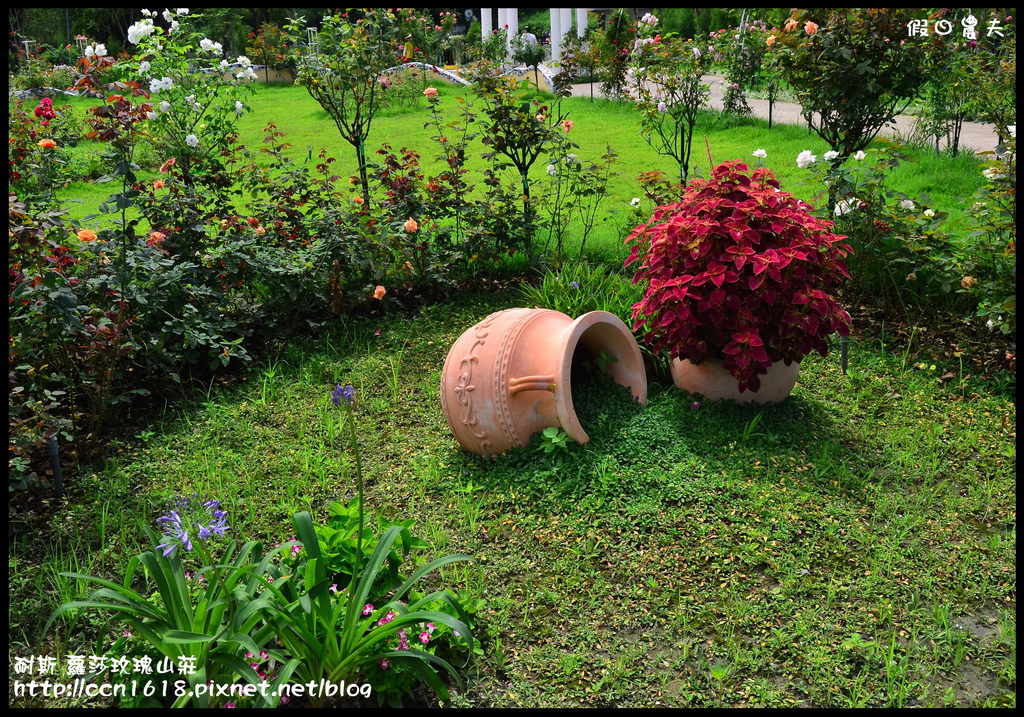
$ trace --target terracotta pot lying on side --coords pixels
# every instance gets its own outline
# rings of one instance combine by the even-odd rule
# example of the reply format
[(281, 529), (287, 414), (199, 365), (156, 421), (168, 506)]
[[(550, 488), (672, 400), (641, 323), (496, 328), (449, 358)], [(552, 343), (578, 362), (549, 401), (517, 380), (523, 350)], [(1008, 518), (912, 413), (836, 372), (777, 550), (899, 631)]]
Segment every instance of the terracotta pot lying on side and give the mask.
[(616, 361), (608, 363), (607, 371), (618, 384), (629, 387), (637, 401), (646, 406), (647, 384), (642, 356), (631, 331), (616, 315), (603, 311), (590, 312), (574, 320), (561, 312), (545, 309), (514, 308), (496, 312), (463, 333), (449, 351), (441, 375), (441, 403), (452, 432), (465, 450), (482, 455), (496, 455), (528, 444), (531, 435), (548, 427), (560, 427), (577, 443), (590, 441), (573, 408), (571, 378), (574, 361), (597, 357), (603, 351)]

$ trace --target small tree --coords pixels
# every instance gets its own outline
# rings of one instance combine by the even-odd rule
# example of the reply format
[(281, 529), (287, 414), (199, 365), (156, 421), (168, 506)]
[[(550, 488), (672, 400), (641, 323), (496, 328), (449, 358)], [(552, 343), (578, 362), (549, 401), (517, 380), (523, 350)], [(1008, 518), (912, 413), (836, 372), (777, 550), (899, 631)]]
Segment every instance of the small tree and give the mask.
[(631, 46), (634, 40), (635, 24), (627, 9), (619, 9), (612, 12), (607, 22), (592, 33), (590, 42), (596, 51), (597, 65), (602, 80), (601, 90), (607, 97), (620, 98), (625, 94), (627, 82), (627, 72)]
[(925, 43), (906, 42), (901, 44), (912, 16), (904, 9), (843, 8), (829, 9), (794, 10), (772, 45), (774, 51), (780, 52), (784, 78), (792, 87), (814, 131), (843, 159), (868, 146), (882, 128), (910, 104), (924, 81), (926, 64)]
[(538, 66), (543, 61), (545, 54), (545, 48), (539, 44), (531, 44), (526, 41), (523, 35), (519, 35), (511, 39), (512, 49), (512, 56), (515, 63), (523, 65), (534, 70), (534, 83), (539, 89), (539, 84), (537, 74)]
[(383, 105), (389, 84), (383, 76), (384, 71), (409, 59), (412, 49), (407, 43), (400, 16), (388, 9), (372, 8), (364, 10), (362, 16), (356, 19), (346, 12), (325, 16), (320, 25), (315, 45), (304, 45), (306, 31), (304, 18), (293, 19), (286, 27), (293, 47), (302, 47), (298, 65), (297, 80), (332, 118), (343, 139), (355, 149), (364, 199), (369, 204), (370, 194), (365, 145), (373, 120)]
[(525, 247), (529, 257), (533, 257), (532, 237), (536, 214), (532, 199), (529, 172), (540, 156), (549, 152), (561, 142), (560, 134), (571, 126), (557, 106), (553, 109), (537, 99), (527, 102), (516, 80), (502, 76), (494, 65), (480, 63), (474, 70), (474, 93), (483, 100), (482, 143), (494, 150), (484, 158), (505, 157), (519, 174), (522, 188), (523, 214), (522, 222), (525, 235)]
[[(701, 81), (711, 59), (705, 44), (703, 51), (693, 40), (684, 40), (671, 34), (664, 38), (655, 33), (654, 37), (638, 39), (633, 64), (638, 100), (637, 108), (641, 114), (641, 125), (646, 141), (661, 154), (671, 157), (678, 163), (680, 182), (684, 184), (688, 181), (692, 142), (700, 111), (707, 104), (711, 89)], [(653, 25), (640, 24), (650, 29), (647, 33), (653, 33)]]
[(290, 69), (294, 66), (294, 60), (288, 53), (288, 39), (280, 27), (264, 22), (257, 31), (249, 33), (248, 39), (249, 43), (246, 48), (247, 56), (265, 66), (265, 77), (269, 81), (269, 69), (279, 70)]

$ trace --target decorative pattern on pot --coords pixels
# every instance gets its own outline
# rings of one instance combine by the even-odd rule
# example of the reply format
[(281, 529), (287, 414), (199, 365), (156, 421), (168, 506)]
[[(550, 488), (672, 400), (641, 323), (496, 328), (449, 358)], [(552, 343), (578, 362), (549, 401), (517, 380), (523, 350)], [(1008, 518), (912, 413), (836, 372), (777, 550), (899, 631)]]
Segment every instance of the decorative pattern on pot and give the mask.
[(799, 362), (793, 362), (787, 367), (784, 362), (772, 363), (766, 374), (760, 375), (760, 388), (755, 391), (748, 389), (741, 393), (737, 379), (723, 367), (721, 361), (710, 359), (699, 364), (692, 363), (688, 360), (673, 359), (670, 368), (672, 377), (676, 386), (691, 393), (699, 394), (712, 401), (727, 400), (742, 404), (754, 402), (761, 404), (781, 402), (790, 394), (796, 383), (800, 366)]
[(590, 441), (573, 408), (571, 378), (573, 365), (599, 356), (602, 351), (616, 360), (608, 364), (607, 372), (617, 383), (629, 387), (637, 401), (646, 406), (647, 384), (642, 355), (630, 329), (615, 315), (604, 311), (590, 312), (574, 320), (565, 314), (553, 310), (517, 308), (496, 312), (463, 333), (450, 349), (442, 371), (441, 402), (451, 430), (464, 449), (482, 455), (496, 455), (528, 443), (531, 435), (548, 427), (560, 427), (577, 443)]

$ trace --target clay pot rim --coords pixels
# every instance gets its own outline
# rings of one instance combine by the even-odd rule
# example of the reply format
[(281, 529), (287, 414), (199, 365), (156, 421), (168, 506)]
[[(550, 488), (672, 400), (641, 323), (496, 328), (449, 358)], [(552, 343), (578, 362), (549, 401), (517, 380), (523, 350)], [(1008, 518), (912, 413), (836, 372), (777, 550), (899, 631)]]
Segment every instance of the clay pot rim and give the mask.
[[(627, 325), (617, 316), (610, 312), (601, 310), (588, 312), (573, 320), (557, 345), (562, 361), (556, 380), (554, 392), (556, 414), (563, 429), (570, 438), (579, 443), (589, 443), (589, 436), (583, 428), (574, 407), (571, 390), (571, 373), (574, 354), (580, 340), (587, 331), (596, 326), (606, 324), (617, 330), (617, 335), (622, 337), (622, 346), (605, 348), (612, 349), (626, 350), (631, 356), (617, 356), (619, 362), (629, 362), (645, 374), (642, 355), (635, 340), (628, 341), (634, 337)], [(629, 386), (634, 396), (644, 406), (647, 402), (646, 376), (638, 386)]]

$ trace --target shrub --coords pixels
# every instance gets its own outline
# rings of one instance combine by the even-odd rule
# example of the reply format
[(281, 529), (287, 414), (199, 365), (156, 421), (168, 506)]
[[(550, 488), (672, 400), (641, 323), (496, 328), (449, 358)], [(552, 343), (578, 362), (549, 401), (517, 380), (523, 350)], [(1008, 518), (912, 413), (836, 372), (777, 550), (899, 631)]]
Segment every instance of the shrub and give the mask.
[(912, 16), (904, 9), (845, 8), (794, 10), (782, 31), (775, 36), (772, 51), (780, 54), (784, 79), (791, 85), (811, 127), (842, 159), (867, 147), (881, 128), (912, 101), (925, 78), (926, 51), (923, 43), (890, 41), (903, 35)]
[(645, 328), (644, 341), (655, 350), (696, 363), (715, 358), (738, 380), (740, 390), (760, 388), (760, 377), (774, 363), (799, 361), (813, 350), (826, 355), (828, 337), (832, 332), (849, 333), (850, 317), (824, 289), (840, 283), (849, 274), (842, 260), (850, 250), (830, 229), (832, 225), (810, 215), (808, 206), (781, 190), (771, 171), (759, 168), (750, 175), (744, 163), (735, 160), (714, 167), (711, 180), (695, 180), (680, 203), (659, 207), (648, 222), (638, 227), (626, 240), (634, 246), (626, 263), (641, 262), (633, 282), (645, 282), (644, 298), (634, 306), (635, 329)]
[(869, 300), (877, 306), (909, 316), (912, 305), (921, 313), (926, 308), (949, 307), (957, 298), (953, 291), (958, 277), (946, 264), (958, 252), (943, 230), (944, 214), (928, 210), (928, 196), (910, 197), (885, 186), (889, 173), (902, 163), (916, 161), (902, 152), (900, 144), (879, 138), (875, 143), (879, 147), (866, 153), (860, 152), (845, 162), (833, 152), (809, 164), (809, 170), (823, 181), (825, 187), (819, 195), (819, 216), (835, 221), (836, 231), (846, 235), (853, 252), (848, 264), (851, 279), (843, 289), (851, 301)]

